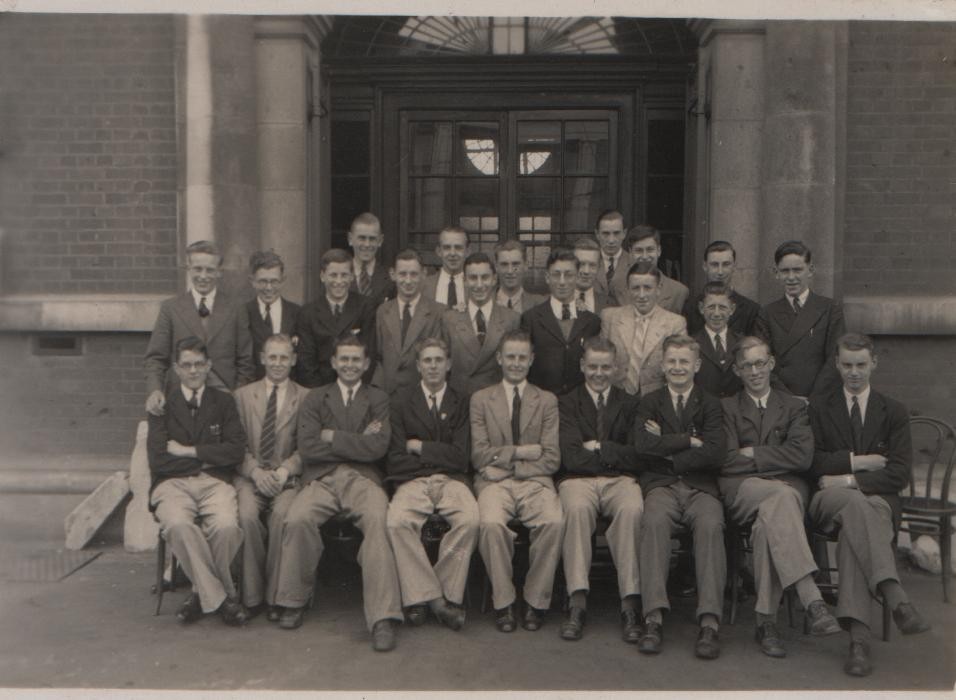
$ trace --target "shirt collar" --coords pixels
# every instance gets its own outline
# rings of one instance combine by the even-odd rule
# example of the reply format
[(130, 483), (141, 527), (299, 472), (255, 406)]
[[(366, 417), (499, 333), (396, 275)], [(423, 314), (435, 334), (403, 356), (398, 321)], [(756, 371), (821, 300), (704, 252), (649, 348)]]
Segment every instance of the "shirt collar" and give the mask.
[(727, 331), (728, 327), (726, 325), (720, 332), (716, 332), (711, 329), (705, 325), (705, 329), (710, 339), (713, 344), (715, 336), (720, 336), (723, 345), (726, 351), (727, 349)]
[(443, 267), (440, 268), (438, 283), (442, 283), (443, 282), (447, 285), (448, 280), (454, 277), (456, 285), (460, 282), (463, 282), (462, 276), (462, 272), (455, 273), (454, 276), (450, 273)]
[[(337, 378), (336, 382), (342, 397), (343, 404), (347, 403), (348, 392), (350, 388), (345, 385), (339, 380)], [(362, 385), (362, 381), (360, 381), (351, 388), (353, 401)]]
[[(805, 306), (810, 292), (809, 288), (804, 290), (801, 294), (796, 297), (800, 301), (801, 308)], [(793, 305), (793, 301), (794, 297), (787, 296), (787, 299), (791, 306)]]
[[(183, 384), (181, 384), (180, 387), (184, 397), (187, 402), (191, 400), (193, 390), (188, 388)], [(196, 401), (197, 405), (201, 405), (205, 389), (205, 384), (197, 390)]]
[(759, 406), (761, 402), (766, 409), (769, 400), (770, 392), (769, 390), (764, 396), (758, 399), (758, 398), (746, 391), (748, 397), (753, 401), (756, 406)]
[(855, 396), (860, 407), (861, 414), (861, 418), (865, 415), (869, 397), (872, 388), (868, 385), (865, 390), (859, 394), (850, 394), (844, 387), (843, 392), (847, 406), (848, 414), (852, 409), (852, 403), (854, 396)]
[(635, 317), (637, 321), (645, 320), (649, 322), (652, 320), (657, 313), (660, 307), (659, 304), (655, 304), (651, 311), (646, 314), (641, 314), (633, 304), (631, 304), (630, 307), (633, 311)]
[(409, 302), (404, 301), (399, 298), (396, 298), (398, 305), (400, 318), (404, 311), (406, 303), (410, 303), (410, 310), (413, 316), (420, 300), (422, 295), (419, 293)]
[[(357, 278), (361, 271), (362, 263), (356, 256), (353, 260), (353, 269), (355, 277)], [(375, 269), (376, 261), (374, 258), (366, 263), (366, 268), (370, 278), (373, 274)]]
[(503, 288), (499, 287), (496, 295), (499, 303), (505, 306), (507, 306), (508, 301), (511, 300), (513, 304), (518, 304), (522, 298), (523, 292), (523, 288), (519, 287), (513, 295), (508, 295)]
[[(550, 296), (549, 299), (551, 308), (555, 316), (559, 320), (561, 320), (563, 311), (563, 302), (558, 301), (554, 296)], [(569, 307), (571, 319), (574, 320), (577, 318), (577, 311), (574, 299), (573, 299), (566, 303)]]
[(214, 304), (217, 291), (215, 287), (211, 292), (205, 295), (201, 295), (194, 289), (190, 289), (194, 302), (194, 306), (198, 309), (201, 299), (205, 299), (206, 306), (211, 312)]
[[(434, 395), (438, 406), (441, 407), (443, 400), (445, 394), (448, 386), (446, 382), (439, 391), (433, 393)], [(430, 398), (433, 394), (427, 387), (423, 381), (420, 385), (426, 400), (426, 405), (431, 406)]]
[(494, 299), (489, 299), (485, 304), (480, 307), (470, 300), (467, 303), (467, 312), (471, 320), (474, 321), (476, 315), (479, 308), (483, 311), (486, 323), (489, 320), (493, 310), (494, 304)]
[(288, 387), (290, 379), (288, 378), (282, 382), (277, 384), (271, 381), (268, 377), (264, 377), (265, 384), (267, 393), (271, 393), (273, 385), (277, 387), (280, 393), (284, 391)]
[[(596, 408), (597, 406), (599, 393), (592, 390), (590, 386), (585, 383), (585, 387), (587, 391), (591, 397)], [(601, 392), (604, 396), (604, 400), (605, 406), (607, 406), (609, 397), (610, 387)]]
[(329, 308), (334, 311), (335, 305), (337, 304), (341, 306), (343, 310), (346, 303), (348, 299), (348, 295), (341, 301), (335, 302), (329, 298), (326, 294), (326, 300), (329, 305)]
[(609, 267), (612, 259), (616, 270), (623, 253), (623, 248), (621, 248), (612, 258), (608, 258), (602, 251), (601, 255), (604, 265), (605, 273)]
[(679, 396), (683, 396), (684, 401), (683, 402), (685, 406), (688, 404), (689, 398), (693, 390), (693, 385), (683, 392), (679, 393), (675, 392), (668, 384), (668, 391), (670, 395), (672, 403), (676, 405)]
[(509, 401), (512, 401), (515, 386), (518, 388), (519, 396), (522, 400), (528, 383), (526, 379), (517, 385), (514, 385), (505, 380), (502, 381), (506, 396)]

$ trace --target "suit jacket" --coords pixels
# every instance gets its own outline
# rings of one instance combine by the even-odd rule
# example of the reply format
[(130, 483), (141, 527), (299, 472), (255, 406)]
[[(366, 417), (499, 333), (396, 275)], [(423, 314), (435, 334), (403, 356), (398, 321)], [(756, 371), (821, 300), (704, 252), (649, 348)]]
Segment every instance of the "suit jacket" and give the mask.
[[(525, 311), (545, 301), (548, 297), (544, 295), (531, 293), (526, 290), (522, 289), (520, 301), (517, 305), (513, 305), (509, 310), (513, 311), (520, 315)], [(500, 304), (503, 308), (508, 308), (506, 303), (499, 302), (500, 287), (495, 294), (495, 303)]]
[(534, 357), (528, 376), (529, 382), (555, 394), (564, 394), (582, 383), (584, 379), (580, 366), (584, 341), (600, 333), (601, 323), (599, 316), (588, 311), (579, 311), (566, 341), (558, 320), (555, 316), (549, 300), (521, 314), (520, 326), (531, 334)]
[(374, 384), (382, 388), (390, 395), (403, 388), (417, 384), (421, 380), (417, 367), (416, 344), (422, 339), (433, 336), (445, 339), (444, 325), (442, 319), (445, 307), (421, 294), (416, 306), (403, 343), (401, 337), (401, 302), (396, 298), (383, 303), (376, 311), (376, 348), (378, 370)]
[[(636, 460), (641, 488), (645, 495), (655, 488), (669, 485), (681, 480), (689, 486), (719, 498), (716, 475), (720, 472), (726, 452), (726, 439), (724, 434), (722, 409), (719, 400), (698, 387), (693, 388), (685, 406), (682, 421), (676, 415), (668, 387), (665, 386), (642, 397), (634, 426), (634, 444), (638, 455)], [(661, 436), (654, 435), (644, 429), (644, 423), (653, 419), (661, 428)], [(691, 447), (691, 436), (701, 439), (704, 445), (697, 448)]]
[[(559, 436), (562, 464), (558, 479), (595, 476), (616, 476), (635, 473), (637, 452), (631, 443), (630, 434), (638, 407), (638, 399), (613, 386), (608, 391), (606, 402), (605, 434), (597, 434), (597, 408), (584, 383), (559, 398), (560, 428)], [(595, 439), (601, 443), (600, 452), (593, 452), (585, 449), (582, 444)]]
[[(805, 504), (808, 491), (807, 481), (799, 474), (809, 471), (812, 463), (814, 444), (805, 401), (772, 388), (768, 398), (762, 420), (754, 402), (744, 390), (735, 396), (722, 399), (727, 452), (719, 480), (720, 491), (728, 505), (733, 503), (739, 484), (748, 477), (774, 478), (785, 481), (802, 493)], [(740, 447), (754, 447), (754, 457), (746, 457), (740, 454)]]
[[(251, 478), (253, 470), (257, 467), (269, 469), (270, 465), (263, 465), (260, 461), (260, 440), (271, 386), (263, 379), (238, 389), (234, 395), (241, 422), (247, 438), (247, 443), (244, 458), (237, 471), (242, 477)], [(275, 429), (275, 447), (274, 454), (275, 468), (284, 467), (288, 470), (290, 477), (299, 475), (302, 471), (302, 463), (297, 447), (297, 415), (299, 406), (310, 391), (290, 379), (282, 405), (277, 407)]]
[[(728, 328), (741, 337), (754, 334), (754, 328), (761, 305), (733, 290), (730, 296), (735, 305), (735, 310), (728, 322)], [(703, 317), (699, 310), (698, 305), (703, 296), (699, 294), (687, 299), (682, 310), (682, 314), (687, 320), (688, 332), (693, 335), (704, 328), (705, 322)]]
[[(370, 307), (374, 310), (387, 300), (395, 297), (397, 293), (395, 284), (391, 279), (388, 268), (380, 260), (376, 260), (375, 267), (370, 279), (370, 288), (368, 294), (362, 295), (368, 300)], [(359, 294), (358, 285), (358, 275), (356, 274), (350, 288), (351, 293)], [(324, 287), (320, 285), (320, 298), (325, 295)]]
[[(469, 400), (447, 385), (439, 409), (438, 421), (434, 417), (422, 388), (419, 384), (402, 390), (393, 397), (391, 411), (391, 440), (388, 453), (386, 481), (400, 483), (424, 476), (435, 474), (445, 474), (468, 485), (470, 439)], [(410, 439), (422, 440), (421, 455), (409, 454), (406, 450), (406, 442)]]
[(196, 308), (192, 294), (188, 292), (166, 300), (162, 304), (147, 347), (144, 362), (148, 395), (156, 390), (169, 391), (179, 386), (179, 381), (172, 369), (176, 343), (183, 338), (195, 336), (204, 341), (212, 364), (207, 383), (213, 387), (231, 390), (253, 380), (255, 369), (252, 356), (252, 343), (245, 306), (220, 288), (216, 293), (212, 308), (204, 326)]
[(791, 393), (798, 396), (807, 397), (817, 394), (827, 393), (841, 385), (840, 378), (835, 366), (836, 341), (845, 331), (842, 307), (831, 299), (816, 294), (811, 291), (798, 316), (794, 314), (792, 306), (786, 298), (782, 298), (762, 308), (756, 322), (755, 333), (770, 344), (775, 360), (774, 374)]
[(662, 342), (669, 335), (686, 332), (686, 325), (683, 317), (656, 306), (653, 311), (642, 347), (636, 347), (633, 343), (638, 313), (632, 305), (605, 308), (601, 316), (601, 334), (612, 341), (617, 348), (617, 359), (618, 369), (614, 383), (633, 395), (652, 392), (665, 384), (662, 369)]
[(496, 351), (501, 338), (507, 332), (519, 327), (520, 318), (517, 313), (495, 304), (487, 322), (487, 331), (484, 344), (480, 345), (469, 316), (467, 312), (448, 309), (444, 311), (443, 319), (452, 354), (452, 365), (448, 382), (461, 395), (469, 397), (476, 391), (501, 381), (502, 377), (501, 369), (497, 362)]
[[(340, 465), (349, 466), (380, 485), (382, 484), (382, 474), (377, 462), (385, 456), (389, 445), (391, 429), (388, 396), (381, 390), (363, 383), (353, 397), (351, 406), (346, 408), (337, 381), (312, 390), (301, 403), (298, 416), (298, 439), (299, 451), (303, 464), (302, 484), (307, 484), (330, 473)], [(373, 434), (363, 434), (367, 427), (377, 420), (381, 425), (381, 430)], [(327, 428), (334, 431), (332, 443), (321, 440), (321, 431)]]
[[(438, 279), (439, 279), (441, 268), (439, 270), (425, 277), (422, 284), (422, 295), (432, 301), (436, 301)], [(457, 299), (460, 308), (466, 300), (463, 295)], [(447, 305), (439, 304), (446, 309), (448, 309)]]
[(336, 319), (324, 293), (318, 299), (303, 306), (300, 312), (295, 332), (299, 339), (297, 350), (297, 382), (310, 388), (324, 385), (336, 381), (337, 376), (330, 364), (337, 338), (347, 332), (355, 334), (367, 344), (371, 360), (369, 369), (362, 381), (370, 381), (374, 372), (376, 352), (375, 345), (375, 314), (367, 299), (361, 295), (349, 293), (344, 304), (340, 317)]
[[(606, 270), (607, 261), (602, 251), (600, 263), (595, 280), (594, 289), (601, 292), (608, 300), (608, 306), (628, 305), (631, 299), (627, 293), (627, 272), (633, 263), (633, 259), (626, 251), (622, 251), (614, 270), (610, 284), (607, 279)], [(624, 294), (618, 297), (618, 291)]]
[(700, 349), (701, 366), (695, 377), (695, 383), (709, 393), (718, 398), (725, 398), (735, 395), (744, 388), (740, 379), (733, 371), (733, 357), (730, 351), (742, 337), (731, 329), (727, 328), (725, 354), (722, 362), (718, 356), (708, 331), (704, 328), (692, 336), (698, 342)]
[[(249, 331), (252, 338), (252, 352), (255, 369), (255, 379), (262, 379), (266, 373), (261, 361), (260, 356), (265, 340), (273, 334), (271, 325), (266, 324), (261, 315), (257, 298), (246, 303), (246, 312), (249, 323)], [(284, 298), (280, 299), (282, 311), (280, 327), (280, 332), (293, 337), (296, 328), (298, 315), (301, 309), (299, 305)]]
[[(230, 484), (237, 465), (242, 461), (246, 444), (246, 437), (232, 396), (207, 385), (195, 416), (191, 415), (186, 399), (178, 386), (166, 394), (166, 411), (163, 416), (148, 415), (147, 456), (152, 477), (151, 490), (159, 483), (167, 479), (200, 475), (203, 471)], [(168, 440), (174, 440), (183, 445), (196, 447), (197, 458), (172, 456), (167, 450)]]
[[(658, 300), (658, 306), (676, 314), (681, 314), (689, 294), (688, 288), (681, 283), (669, 277), (662, 272), (660, 294)], [(613, 294), (622, 307), (631, 303), (627, 283), (627, 274), (630, 264), (628, 264), (628, 269), (615, 269), (615, 274), (612, 280)]]
[(538, 460), (513, 460), (515, 448), (513, 444), (509, 408), (511, 397), (507, 395), (501, 382), (480, 390), (472, 395), (470, 403), (471, 431), (472, 436), (471, 453), (472, 463), (476, 471), (475, 486), (478, 493), (489, 483), (509, 478), (534, 481), (553, 488), (552, 476), (560, 466), (559, 428), (559, 413), (557, 399), (553, 394), (527, 383), (520, 409), (520, 444), (541, 444), (542, 454)]
[[(861, 442), (861, 454), (880, 454), (886, 457), (886, 467), (875, 471), (857, 471), (854, 475), (860, 491), (868, 495), (877, 495), (886, 500), (893, 510), (895, 523), (899, 523), (901, 508), (899, 492), (909, 484), (912, 464), (912, 443), (908, 412), (902, 404), (871, 389), (867, 404)], [(811, 476), (851, 474), (850, 453), (854, 451), (851, 424), (842, 387), (826, 395), (816, 397), (810, 402), (809, 413), (815, 446)]]

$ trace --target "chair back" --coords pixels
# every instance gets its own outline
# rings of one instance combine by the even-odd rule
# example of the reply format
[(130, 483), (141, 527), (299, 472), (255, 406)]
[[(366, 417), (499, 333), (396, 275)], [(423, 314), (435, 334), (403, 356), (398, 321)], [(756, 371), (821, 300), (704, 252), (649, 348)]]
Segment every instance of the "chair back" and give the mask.
[[(909, 498), (925, 498), (926, 503), (936, 502), (943, 505), (948, 502), (951, 477), (956, 459), (956, 430), (950, 425), (938, 419), (922, 416), (910, 417), (910, 427), (912, 436), (914, 456), (913, 468), (910, 473)], [(917, 483), (925, 470), (925, 483)]]

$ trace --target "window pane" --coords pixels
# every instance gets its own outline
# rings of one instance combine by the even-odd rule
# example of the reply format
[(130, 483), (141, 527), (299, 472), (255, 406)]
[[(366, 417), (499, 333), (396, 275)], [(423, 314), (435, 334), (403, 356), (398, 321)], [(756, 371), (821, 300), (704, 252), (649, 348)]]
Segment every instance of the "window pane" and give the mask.
[(565, 123), (565, 173), (570, 174), (584, 174), (607, 175), (609, 170), (609, 125), (607, 121), (570, 121)]
[(522, 175), (557, 175), (561, 173), (560, 154), (561, 127), (559, 122), (542, 122), (520, 121), (517, 129), (518, 151), (518, 173)]
[(518, 231), (539, 232), (560, 231), (560, 178), (520, 178), (517, 182), (517, 207)]
[(461, 175), (472, 176), (494, 176), (499, 174), (499, 132), (497, 123), (465, 122), (458, 124), (459, 151), (457, 173)]
[(367, 175), (369, 171), (369, 152), (370, 148), (369, 123), (357, 121), (332, 121), (331, 126), (330, 142), (331, 152), (331, 172), (335, 175)]
[(409, 178), (408, 225), (409, 231), (437, 232), (451, 220), (451, 178)]
[(498, 230), (499, 226), (498, 192), (499, 182), (497, 178), (480, 179), (476, 178), (462, 179), (457, 180), (457, 213), (459, 224), (469, 232), (494, 232)]
[(410, 122), (410, 158), (411, 162), (409, 174), (414, 175), (446, 175), (451, 174), (452, 152), (452, 122)]
[(569, 177), (564, 179), (565, 187), (565, 210), (564, 231), (570, 232), (574, 231), (581, 232), (591, 230), (599, 214), (609, 207), (608, 198), (608, 179), (604, 177)]
[(683, 226), (683, 180), (679, 177), (649, 177), (647, 184), (647, 222), (662, 230), (681, 230)]

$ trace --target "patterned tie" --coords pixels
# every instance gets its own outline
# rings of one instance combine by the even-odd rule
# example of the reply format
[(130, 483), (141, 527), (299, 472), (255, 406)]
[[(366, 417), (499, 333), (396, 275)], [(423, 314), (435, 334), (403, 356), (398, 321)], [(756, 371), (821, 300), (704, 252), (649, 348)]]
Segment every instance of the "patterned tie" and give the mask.
[(721, 335), (718, 333), (714, 335), (714, 344), (716, 353), (720, 363), (722, 366), (726, 361), (726, 352), (723, 343), (721, 339)]
[(679, 394), (677, 398), (676, 411), (678, 422), (682, 430), (684, 425), (684, 410), (685, 406), (683, 394)]
[(850, 418), (854, 450), (854, 454), (861, 454), (863, 449), (862, 444), (862, 436), (863, 424), (860, 406), (857, 397), (853, 395), (852, 400), (852, 407), (850, 413)]
[(513, 298), (509, 297), (507, 303), (507, 308), (513, 310), (514, 306), (513, 302)]
[(604, 391), (598, 394), (597, 405), (597, 437), (598, 441), (603, 441), (606, 437), (606, 405), (604, 397)]
[(799, 297), (792, 297), (792, 305), (795, 315), (799, 313), (802, 307), (800, 302)]
[(273, 384), (268, 400), (260, 438), (260, 463), (266, 465), (271, 465), (275, 453), (276, 439), (275, 429), (276, 425), (277, 399), (277, 393), (278, 385)]
[(521, 400), (518, 388), (519, 387), (515, 386), (513, 395), (511, 423), (512, 435), (512, 445), (520, 445), (520, 412)]
[(411, 306), (411, 302), (406, 302), (404, 306), (401, 322), (401, 343), (404, 348), (407, 332), (412, 319)]
[(576, 302), (576, 307), (579, 312), (589, 310), (586, 299), (586, 291), (580, 291), (578, 298)]
[(455, 282), (455, 276), (449, 274), (449, 278), (447, 294), (447, 306), (450, 308), (454, 308), (458, 305), (457, 290)]
[(191, 398), (187, 401), (187, 405), (190, 411), (190, 415), (194, 418), (199, 408), (198, 399), (198, 390), (194, 389), (193, 388)]
[(270, 334), (273, 329), (273, 325), (270, 308), (271, 308), (271, 303), (265, 303), (265, 312), (263, 316), (263, 320), (270, 330)]
[(765, 410), (764, 399), (757, 400), (757, 406), (759, 415), (758, 428), (758, 433), (762, 436), (762, 427)]
[(614, 275), (614, 262), (613, 258), (609, 260), (608, 267), (606, 271), (606, 279), (609, 286), (611, 282)]
[(353, 399), (354, 388), (349, 387), (347, 391), (346, 406), (347, 409), (351, 407)]
[(368, 261), (362, 261), (361, 263), (358, 284), (358, 290), (363, 295), (368, 295), (370, 288), (370, 277), (368, 271)]
[(479, 308), (475, 315), (475, 320), (476, 332), (480, 346), (483, 346), (487, 332), (486, 321), (482, 310)]
[(342, 305), (340, 304), (335, 304), (333, 308), (333, 314), (336, 319), (337, 319), (341, 317), (342, 309)]
[(561, 320), (566, 321), (572, 320), (571, 319), (570, 305), (567, 303), (562, 303), (562, 316)]
[(206, 304), (206, 297), (202, 296), (198, 308), (198, 314), (201, 319), (205, 319), (211, 314), (210, 310)]
[(437, 396), (434, 394), (430, 394), (429, 399), (431, 403), (430, 410), (431, 415), (436, 426), (440, 427), (439, 413), (439, 409), (437, 401)]

